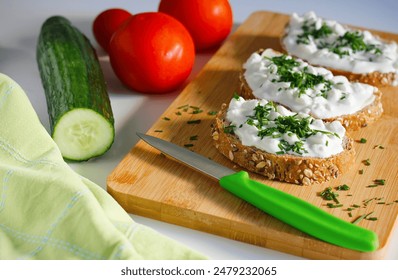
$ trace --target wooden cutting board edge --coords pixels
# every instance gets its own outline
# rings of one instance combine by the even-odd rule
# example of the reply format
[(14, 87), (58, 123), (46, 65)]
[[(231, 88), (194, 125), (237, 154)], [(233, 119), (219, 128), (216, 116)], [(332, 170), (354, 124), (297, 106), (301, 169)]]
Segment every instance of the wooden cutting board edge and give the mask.
[[(240, 230), (241, 225), (232, 224), (228, 221), (221, 219), (217, 220), (222, 224), (225, 224), (225, 228), (215, 228), (209, 229), (209, 224), (206, 222), (209, 218), (190, 209), (181, 210), (181, 208), (163, 203), (160, 204), (147, 199), (134, 196), (125, 196), (125, 190), (114, 184), (116, 178), (115, 173), (117, 166), (114, 171), (108, 176), (107, 183), (108, 191), (121, 205), (128, 212), (140, 215), (170, 223), (218, 235), (235, 240), (248, 243), (311, 259), (383, 259), (390, 240), (390, 235), (377, 251), (370, 253), (366, 253), (358, 252), (338, 247), (325, 243), (303, 233), (297, 231), (293, 234), (282, 234), (280, 239), (273, 240), (264, 228), (262, 234), (250, 234)], [(126, 156), (122, 161), (123, 162), (132, 156), (134, 157), (138, 156), (137, 149), (142, 155), (142, 150), (148, 149), (145, 143), (139, 141)], [(271, 18), (280, 14), (263, 11), (259, 11), (252, 14), (247, 20), (252, 20), (260, 14), (268, 13), (267, 17)], [(174, 108), (181, 103), (179, 96), (168, 108)], [(159, 127), (160, 119), (147, 132), (152, 135), (155, 128)], [(222, 46), (217, 53), (222, 53), (225, 46)], [(292, 242), (287, 241), (292, 238), (299, 238)], [(230, 228), (234, 228), (234, 234), (230, 233)], [(198, 75), (206, 70), (207, 64)], [(396, 226), (396, 220), (392, 228)], [(239, 32), (240, 26), (235, 33)], [(190, 220), (185, 219), (188, 215)], [(228, 39), (224, 44), (228, 44)], [(183, 90), (188, 92), (188, 89)], [(132, 187), (127, 185), (127, 188)], [(234, 34), (230, 36), (233, 38)]]

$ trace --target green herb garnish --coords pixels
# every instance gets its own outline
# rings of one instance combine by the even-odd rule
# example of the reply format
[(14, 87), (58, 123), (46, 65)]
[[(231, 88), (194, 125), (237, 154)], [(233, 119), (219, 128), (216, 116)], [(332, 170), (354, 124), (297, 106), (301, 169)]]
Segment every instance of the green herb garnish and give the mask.
[(369, 166), (370, 166), (371, 162), (370, 164), (370, 159), (367, 159), (362, 161), (364, 165)]
[(338, 204), (340, 203), (338, 199), (337, 198), (339, 195), (337, 193), (333, 192), (331, 187), (327, 187), (329, 188), (323, 189), (325, 190), (321, 192), (320, 195), (324, 200), (331, 200), (336, 201), (334, 202)]
[(272, 80), (273, 83), (280, 82), (286, 82), (290, 83), (290, 88), (297, 88), (299, 91), (299, 96), (305, 93), (307, 89), (314, 89), (315, 85), (324, 84), (324, 86), (319, 95), (327, 99), (327, 93), (331, 88), (333, 84), (330, 80), (326, 80), (323, 75), (315, 75), (307, 72), (307, 66), (303, 69), (298, 69), (300, 63), (293, 58), (289, 58), (285, 55), (280, 56), (275, 56), (271, 58), (266, 57), (266, 59), (269, 59), (273, 64), (277, 66), (277, 74), (279, 75), (279, 79)]
[(231, 125), (227, 126), (224, 126), (224, 133), (230, 134), (234, 134), (234, 131), (236, 127), (235, 125)]
[(344, 184), (342, 185), (341, 185), (335, 188), (338, 190), (344, 190), (345, 191), (350, 189), (350, 187), (348, 185)]
[(363, 138), (362, 138), (358, 141), (361, 143), (366, 143), (367, 141), (367, 139)]
[[(364, 35), (358, 31), (348, 31), (343, 35), (338, 37), (334, 42), (329, 42), (328, 37), (334, 33), (332, 29), (324, 22), (321, 27), (317, 29), (315, 23), (309, 24), (307, 20), (302, 26), (302, 33), (297, 36), (296, 44), (304, 44), (308, 45), (312, 40), (316, 40), (317, 47), (321, 49), (326, 48), (333, 52), (341, 57), (349, 55), (352, 53), (360, 52), (361, 51), (371, 53), (375, 55), (379, 55), (383, 53), (377, 45), (365, 43), (364, 39)], [(374, 58), (369, 58), (370, 62)]]
[(310, 42), (310, 36), (316, 39), (327, 37), (328, 35), (332, 34), (332, 29), (325, 23), (321, 24), (323, 25), (318, 29), (316, 28), (316, 24), (314, 23), (309, 24), (307, 20), (303, 25), (302, 27), (303, 33), (298, 35), (297, 38), (297, 44), (309, 44)]
[(198, 124), (202, 121), (199, 119), (195, 119), (197, 120), (191, 120), (187, 121), (187, 124)]

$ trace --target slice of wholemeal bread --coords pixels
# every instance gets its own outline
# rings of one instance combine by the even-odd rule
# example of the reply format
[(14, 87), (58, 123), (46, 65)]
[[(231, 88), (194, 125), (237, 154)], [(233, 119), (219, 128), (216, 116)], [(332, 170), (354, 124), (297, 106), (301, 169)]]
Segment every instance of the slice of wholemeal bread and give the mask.
[(339, 120), (347, 130), (353, 131), (366, 126), (377, 120), (383, 113), (381, 98), (382, 94), (377, 88), (366, 84), (348, 81), (346, 77), (333, 75), (329, 70), (321, 67), (314, 67), (303, 61), (270, 49), (256, 51), (252, 54), (243, 66), (240, 76), (241, 86), (241, 94), (245, 99), (264, 98), (281, 104), (296, 112), (303, 112), (326, 121)]
[(283, 48), (288, 54), (302, 59), (314, 65), (325, 67), (332, 71), (336, 75), (345, 75), (349, 80), (367, 83), (376, 86), (394, 86), (398, 85), (398, 47), (396, 42), (389, 42), (378, 37), (366, 30), (355, 30), (339, 23), (333, 20), (329, 20), (318, 17), (314, 12), (309, 12), (301, 16), (296, 14), (292, 14), (291, 18), (285, 29), (285, 33), (281, 40), (281, 44)]
[[(314, 120), (310, 116), (291, 112), (282, 106), (263, 100), (245, 100), (241, 97), (232, 99), (230, 105), (223, 104), (221, 109), (217, 115), (212, 130), (212, 135), (215, 146), (222, 154), (235, 163), (248, 170), (262, 175), (267, 178), (297, 184), (308, 185), (325, 182), (347, 171), (354, 162), (355, 153), (352, 139), (345, 133), (345, 129), (339, 122), (325, 123), (320, 120)], [(297, 119), (299, 126), (295, 126), (290, 122), (290, 118)], [(250, 110), (254, 106), (253, 102), (259, 103), (250, 115)], [(281, 129), (289, 132), (282, 134)], [(324, 129), (313, 129), (319, 126)]]

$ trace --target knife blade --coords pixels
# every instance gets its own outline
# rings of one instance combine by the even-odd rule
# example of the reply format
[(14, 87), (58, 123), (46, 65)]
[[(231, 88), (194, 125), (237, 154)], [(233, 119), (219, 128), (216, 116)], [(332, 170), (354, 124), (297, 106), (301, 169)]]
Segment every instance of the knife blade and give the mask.
[(156, 137), (136, 132), (137, 136), (150, 145), (176, 160), (209, 176), (218, 181), (221, 187), (270, 215), (312, 236), (329, 243), (346, 248), (363, 252), (370, 252), (375, 251), (379, 246), (378, 235), (374, 232), (339, 218), (304, 200), (249, 178), (249, 174), (245, 171), (235, 171), (213, 161), (190, 150)]

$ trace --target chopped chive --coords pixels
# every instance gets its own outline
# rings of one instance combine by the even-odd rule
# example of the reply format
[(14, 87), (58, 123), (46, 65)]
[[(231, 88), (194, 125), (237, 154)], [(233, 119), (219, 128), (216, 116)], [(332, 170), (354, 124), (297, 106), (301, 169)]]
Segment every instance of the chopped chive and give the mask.
[(186, 122), (189, 124), (198, 124), (202, 121), (199, 119), (195, 119), (197, 120), (190, 120)]
[(200, 109), (196, 109), (190, 114), (198, 114), (203, 112), (204, 111)]
[(334, 192), (333, 192), (331, 187), (329, 187), (323, 190), (320, 194), (321, 197), (326, 200), (332, 200), (336, 202), (338, 204), (340, 203), (338, 199), (337, 198), (339, 195)]
[(372, 185), (368, 185), (367, 188), (372, 188), (380, 186), (377, 184), (370, 184)]
[(194, 140), (198, 140), (198, 135), (193, 135), (195, 136), (192, 136), (188, 139), (192, 141)]
[(377, 204), (385, 204), (385, 202), (377, 202)]
[(348, 214), (349, 217), (352, 217), (352, 213), (350, 211)]
[(353, 204), (352, 207), (356, 208), (360, 208), (360, 206), (356, 204)]
[(175, 114), (179, 116), (181, 116), (183, 114), (179, 111), (178, 110)]
[(184, 144), (185, 147), (193, 147), (194, 145), (190, 143), (188, 144)]
[(162, 130), (156, 130), (153, 132), (158, 132), (159, 133), (164, 131)]
[(367, 141), (367, 139), (363, 138), (362, 138), (358, 141), (361, 143), (366, 143)]
[(385, 185), (385, 179), (378, 179), (374, 180), (375, 184), (381, 185)]
[(381, 149), (385, 149), (385, 147), (381, 145), (376, 145), (375, 144), (374, 149), (378, 148)]
[(368, 218), (367, 219), (367, 220), (374, 221), (378, 220), (378, 218), (376, 217), (370, 217)]
[(343, 206), (343, 204), (339, 204), (327, 203), (327, 206), (330, 208), (338, 208)]
[(362, 169), (358, 171), (361, 176), (364, 172), (364, 170)]
[(370, 159), (365, 159), (367, 160), (363, 160), (362, 163), (367, 166), (370, 166), (371, 162), (370, 164)]
[(348, 185), (344, 184), (342, 185), (341, 185), (335, 188), (338, 190), (349, 190), (350, 188)]
[(166, 117), (163, 117), (163, 120), (170, 121), (170, 118)]
[(362, 215), (352, 222), (354, 224), (358, 224), (361, 220), (365, 219), (369, 216), (375, 212), (371, 212), (367, 214), (364, 214)]
[(377, 199), (376, 198), (372, 198), (370, 199), (364, 200), (363, 203), (366, 207), (367, 205), (367, 204), (373, 200)]
[(183, 105), (179, 107), (176, 108), (178, 109), (184, 109), (189, 107), (189, 105), (187, 104), (185, 105)]
[(216, 115), (217, 113), (217, 111), (210, 111), (206, 114), (211, 115)]

